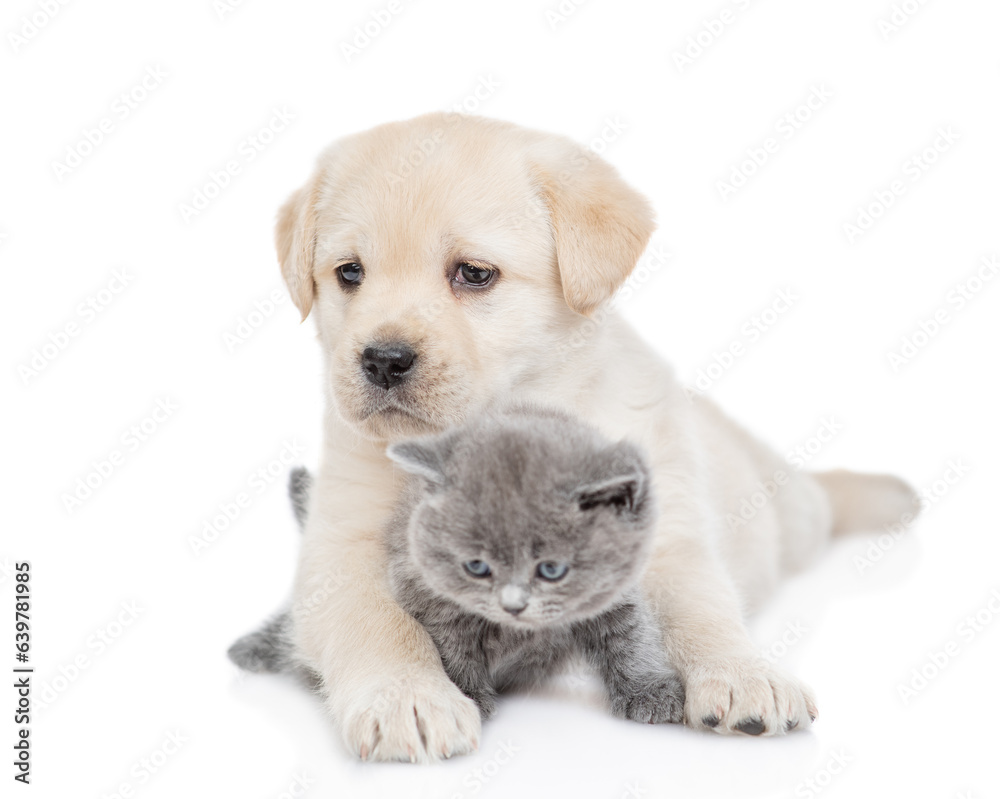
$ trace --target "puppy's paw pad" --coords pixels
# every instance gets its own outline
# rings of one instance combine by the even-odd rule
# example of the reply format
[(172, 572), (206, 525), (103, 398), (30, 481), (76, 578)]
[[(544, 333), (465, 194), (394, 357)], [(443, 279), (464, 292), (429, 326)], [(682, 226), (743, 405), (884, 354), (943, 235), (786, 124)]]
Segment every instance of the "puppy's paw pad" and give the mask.
[(760, 719), (754, 718), (744, 720), (735, 725), (735, 729), (745, 734), (755, 736), (761, 735), (765, 730), (765, 723)]
[(800, 682), (777, 669), (766, 660), (751, 658), (738, 658), (704, 665), (687, 674), (685, 718), (690, 725), (712, 730), (720, 734), (774, 735), (807, 728), (815, 717), (815, 704), (810, 690)]

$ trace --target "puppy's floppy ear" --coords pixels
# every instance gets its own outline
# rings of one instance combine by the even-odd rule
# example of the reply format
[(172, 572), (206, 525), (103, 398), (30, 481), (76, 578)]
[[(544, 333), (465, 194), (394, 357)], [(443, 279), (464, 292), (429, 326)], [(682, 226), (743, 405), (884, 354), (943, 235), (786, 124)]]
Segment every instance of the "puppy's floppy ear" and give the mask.
[(646, 198), (628, 186), (615, 169), (594, 153), (563, 139), (554, 138), (546, 140), (535, 152), (534, 160), (543, 198), (549, 209), (554, 232), (560, 276), (564, 295), (569, 306), (581, 314), (588, 315), (616, 292), (629, 276), (646, 246), (655, 227), (653, 210)]
[(313, 273), (317, 227), (316, 214), (316, 203), (319, 179), (313, 178), (303, 187), (293, 193), (279, 211), (275, 233), (276, 247), (282, 274), (294, 303), (299, 310), (304, 321), (311, 309), (315, 292)]

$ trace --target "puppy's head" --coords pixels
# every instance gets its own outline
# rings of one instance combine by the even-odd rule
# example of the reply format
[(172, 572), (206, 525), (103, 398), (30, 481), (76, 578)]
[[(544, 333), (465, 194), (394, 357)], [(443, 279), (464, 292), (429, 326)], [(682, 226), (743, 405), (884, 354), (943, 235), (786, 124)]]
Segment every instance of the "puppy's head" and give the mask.
[(280, 210), (276, 238), (283, 276), (303, 318), (314, 313), (326, 360), (329, 401), (343, 419), (369, 437), (385, 440), (439, 429), (462, 421), (469, 412), (510, 394), (546, 390), (567, 367), (565, 350), (558, 346), (621, 286), (633, 269), (653, 229), (652, 212), (646, 200), (627, 186), (609, 164), (569, 141), (496, 121), (454, 114), (435, 114), (382, 126), (337, 142), (321, 156), (313, 176)]

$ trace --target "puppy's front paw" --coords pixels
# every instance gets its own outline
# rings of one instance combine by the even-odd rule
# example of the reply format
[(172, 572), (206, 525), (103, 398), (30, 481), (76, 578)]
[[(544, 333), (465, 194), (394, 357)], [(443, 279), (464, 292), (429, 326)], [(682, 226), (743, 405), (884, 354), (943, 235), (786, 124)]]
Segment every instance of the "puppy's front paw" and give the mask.
[(481, 725), (479, 708), (443, 674), (439, 675), (424, 675), (383, 678), (353, 693), (347, 707), (340, 712), (347, 746), (363, 760), (429, 762), (477, 750)]
[(815, 699), (810, 689), (796, 679), (775, 668), (765, 660), (757, 658), (735, 658), (697, 666), (687, 676), (686, 689), (685, 722), (691, 726), (709, 729), (722, 734), (775, 735), (809, 727), (818, 715)]
[(612, 709), (615, 714), (632, 721), (654, 724), (663, 723), (677, 723), (683, 720), (684, 698), (684, 687), (678, 676), (671, 674), (654, 676), (637, 688), (633, 693), (615, 698), (612, 704)]

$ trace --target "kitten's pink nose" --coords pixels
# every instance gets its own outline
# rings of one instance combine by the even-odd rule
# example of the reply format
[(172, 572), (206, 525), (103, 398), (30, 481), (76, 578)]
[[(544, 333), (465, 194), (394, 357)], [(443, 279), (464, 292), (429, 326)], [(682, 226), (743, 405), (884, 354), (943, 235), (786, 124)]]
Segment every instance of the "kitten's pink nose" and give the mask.
[(507, 585), (501, 590), (500, 603), (502, 608), (512, 615), (516, 616), (524, 610), (528, 603), (528, 593), (524, 588), (513, 585)]

